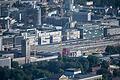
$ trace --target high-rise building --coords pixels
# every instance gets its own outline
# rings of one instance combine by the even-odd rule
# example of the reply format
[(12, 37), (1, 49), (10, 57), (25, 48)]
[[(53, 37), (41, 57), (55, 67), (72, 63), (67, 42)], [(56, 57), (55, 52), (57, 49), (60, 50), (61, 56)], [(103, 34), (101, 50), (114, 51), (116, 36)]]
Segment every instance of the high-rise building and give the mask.
[(0, 52), (2, 49), (2, 35), (0, 35)]
[(38, 25), (41, 25), (41, 7), (39, 7), (38, 10)]
[(68, 10), (72, 11), (73, 10), (74, 0), (64, 0), (64, 9), (68, 11)]
[(30, 40), (28, 39), (24, 39), (23, 41), (22, 39), (21, 46), (22, 56), (25, 57), (25, 63), (29, 63), (30, 55), (30, 42), (29, 44)]

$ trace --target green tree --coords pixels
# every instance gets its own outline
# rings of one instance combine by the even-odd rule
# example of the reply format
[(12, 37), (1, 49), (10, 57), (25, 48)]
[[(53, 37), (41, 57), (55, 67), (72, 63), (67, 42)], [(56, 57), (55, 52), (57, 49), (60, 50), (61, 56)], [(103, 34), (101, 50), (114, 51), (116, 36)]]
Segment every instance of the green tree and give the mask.
[(0, 67), (0, 80), (8, 80), (10, 76), (10, 70), (7, 68)]
[(7, 80), (10, 78), (11, 70), (7, 67), (5, 67), (3, 68), (4, 72), (4, 79)]
[(10, 79), (13, 80), (19, 80), (17, 79), (21, 80), (24, 80), (24, 76), (26, 75), (22, 70), (16, 69), (12, 69), (11, 72)]
[(50, 72), (59, 73), (60, 71), (60, 69), (63, 65), (64, 67), (64, 65), (57, 61), (50, 61), (48, 64), (48, 69)]
[(119, 54), (120, 56), (120, 46), (116, 46), (115, 49), (116, 47), (117, 54)]
[(120, 70), (114, 70), (113, 72), (113, 76), (116, 77), (120, 77)]
[(87, 58), (89, 62), (89, 66), (92, 67), (96, 66), (96, 65), (100, 64), (100, 61), (98, 57), (91, 55), (90, 54)]
[(37, 69), (33, 69), (35, 70), (32, 70), (33, 79), (43, 78), (47, 77), (51, 77), (49, 76), (53, 75), (49, 72), (45, 70)]
[(117, 54), (118, 53), (116, 48), (113, 46), (107, 46), (105, 50), (105, 52), (107, 52), (109, 54)]
[(102, 60), (101, 67), (102, 68), (108, 69), (109, 67), (109, 62), (108, 62), (104, 60), (103, 62)]
[(13, 69), (14, 68), (19, 68), (19, 63), (15, 61), (12, 61), (11, 65)]
[(26, 70), (23, 70), (26, 75), (24, 76), (24, 80), (32, 80), (32, 74), (31, 70), (24, 69)]
[(46, 68), (50, 65), (48, 65), (48, 61), (43, 61), (41, 62), (37, 62), (37, 66), (38, 64), (37, 68), (42, 69), (48, 69)]
[(88, 59), (83, 57), (79, 57), (79, 60), (78, 60), (81, 64), (83, 68), (83, 73), (87, 73), (87, 72), (89, 68), (89, 63)]
[(103, 80), (112, 80), (112, 76), (108, 69), (104, 68), (102, 68), (98, 70), (96, 74), (101, 75), (103, 75)]

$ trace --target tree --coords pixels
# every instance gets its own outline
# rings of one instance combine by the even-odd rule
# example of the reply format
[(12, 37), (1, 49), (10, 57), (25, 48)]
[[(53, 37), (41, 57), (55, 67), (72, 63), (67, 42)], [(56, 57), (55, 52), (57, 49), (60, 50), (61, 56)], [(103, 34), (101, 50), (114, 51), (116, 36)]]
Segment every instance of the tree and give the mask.
[(87, 73), (87, 72), (89, 68), (89, 63), (88, 59), (83, 57), (79, 57), (79, 58), (78, 62), (79, 61), (83, 67), (83, 73)]
[(51, 77), (49, 76), (53, 75), (49, 72), (45, 70), (37, 69), (33, 69), (35, 70), (32, 70), (33, 79), (43, 78), (47, 77)]
[(23, 67), (23, 69), (28, 70), (36, 69), (37, 67), (37, 65), (33, 63), (34, 64), (30, 63), (32, 64), (26, 64), (22, 65)]
[(96, 74), (100, 75), (103, 74), (107, 74), (108, 72), (109, 71), (105, 68), (102, 68), (98, 70)]
[(96, 74), (101, 75), (103, 75), (103, 80), (112, 80), (111, 76), (112, 78), (112, 76), (108, 69), (104, 68), (102, 68), (98, 70)]
[(12, 61), (11, 65), (13, 69), (14, 68), (19, 68), (19, 63), (15, 61)]
[(120, 70), (116, 70), (116, 68), (113, 72), (113, 76), (115, 77), (119, 77), (120, 75)]
[(57, 61), (50, 61), (48, 64), (48, 69), (50, 72), (59, 73), (60, 72), (60, 68), (64, 65), (63, 64)]
[(112, 59), (111, 62), (112, 65), (116, 65), (119, 66), (119, 59)]
[(107, 46), (105, 50), (105, 52), (107, 52), (109, 54), (117, 54), (118, 53), (116, 48), (113, 46)]
[(115, 47), (117, 51), (117, 55), (118, 53), (120, 56), (120, 46), (117, 46)]
[(91, 55), (90, 54), (87, 58), (89, 62), (89, 66), (92, 67), (96, 66), (96, 65), (100, 64), (100, 61), (98, 57)]
[(109, 65), (109, 62), (108, 62), (104, 60), (103, 62), (102, 60), (101, 67), (102, 68), (108, 69)]
[(24, 80), (24, 77), (25, 73), (21, 70), (16, 69), (12, 69), (11, 72), (10, 78), (11, 80), (15, 80), (19, 79), (20, 80)]
[(23, 69), (23, 70), (26, 75), (24, 76), (24, 80), (32, 80), (32, 74), (31, 70), (25, 69)]
[(4, 72), (4, 79), (7, 80), (10, 78), (11, 70), (7, 67), (5, 67), (3, 68)]
[(47, 69), (48, 66), (49, 68), (48, 61), (43, 61), (41, 62), (37, 62), (37, 66), (38, 64), (37, 68), (42, 69)]
[(2, 68), (4, 67), (0, 67), (0, 80), (8, 80), (10, 77), (10, 69), (6, 67)]

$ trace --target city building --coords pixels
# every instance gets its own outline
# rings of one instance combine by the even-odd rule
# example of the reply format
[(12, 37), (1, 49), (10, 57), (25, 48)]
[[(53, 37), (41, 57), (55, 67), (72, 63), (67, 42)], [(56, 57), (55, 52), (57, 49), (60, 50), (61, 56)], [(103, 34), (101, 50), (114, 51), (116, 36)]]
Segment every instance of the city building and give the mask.
[(115, 27), (117, 26), (114, 27), (104, 28), (104, 31), (105, 35), (104, 33), (105, 37), (112, 37), (118, 35), (120, 35), (120, 27)]
[(4, 58), (8, 58), (9, 56), (12, 60), (14, 58), (14, 54), (12, 53), (8, 53), (6, 54), (2, 54), (3, 59)]
[(0, 66), (3, 67), (7, 67), (11, 69), (11, 58), (9, 57), (7, 58), (0, 58)]
[(21, 52), (23, 57), (25, 57), (25, 63), (29, 63), (30, 55), (30, 40), (28, 39), (24, 39), (23, 41), (22, 39), (21, 46)]
[(47, 17), (43, 19), (43, 23), (45, 24), (49, 24), (55, 26), (63, 26), (61, 27), (65, 29), (68, 28), (67, 26), (69, 22), (69, 17), (65, 17), (53, 16), (47, 16)]
[(62, 31), (56, 31), (52, 30), (54, 31), (49, 30), (51, 31), (44, 30), (46, 31), (41, 31), (39, 34), (38, 42), (41, 46), (42, 45), (54, 43), (60, 43), (62, 40)]
[(63, 1), (64, 5), (63, 3), (63, 7), (66, 11), (70, 11), (68, 10), (72, 11), (73, 9), (74, 4), (74, 0), (65, 0)]
[(80, 31), (76, 29), (67, 29), (63, 31), (62, 30), (63, 41), (66, 40), (64, 41), (69, 40), (75, 40), (80, 39)]
[(2, 51), (2, 43), (3, 45), (2, 40), (2, 36), (0, 34), (0, 51)]
[(78, 27), (78, 28), (80, 31), (81, 32), (80, 35), (82, 39), (92, 39), (99, 38), (100, 39), (104, 37), (104, 27), (106, 26), (102, 26), (94, 24), (84, 24)]
[(69, 78), (63, 74), (57, 74), (51, 77), (47, 79), (49, 80), (69, 80)]
[(102, 25), (111, 26), (120, 26), (120, 21), (119, 20), (115, 18), (109, 18), (111, 17), (103, 19), (102, 18), (101, 23)]
[(15, 61), (19, 63), (20, 65), (25, 64), (26, 64), (26, 58), (24, 57), (21, 57), (17, 58), (13, 58), (12, 61)]
[(14, 36), (13, 41), (13, 46), (14, 48), (21, 45), (21, 41), (25, 38), (22, 36)]
[(70, 80), (102, 80), (103, 79), (102, 75), (89, 74), (85, 75), (77, 75), (72, 79)]

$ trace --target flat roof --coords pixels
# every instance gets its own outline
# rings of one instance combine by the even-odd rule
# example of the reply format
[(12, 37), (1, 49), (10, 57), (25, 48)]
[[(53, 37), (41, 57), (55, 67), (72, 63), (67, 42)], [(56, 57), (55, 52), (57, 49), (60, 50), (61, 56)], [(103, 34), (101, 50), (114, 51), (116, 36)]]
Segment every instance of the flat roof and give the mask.
[(102, 77), (102, 75), (90, 74), (83, 75), (79, 74), (80, 75), (76, 75), (73, 79), (74, 80), (84, 80), (87, 79), (85, 80), (90, 79), (92, 80), (94, 78)]
[(64, 71), (81, 71), (80, 68), (69, 68)]

